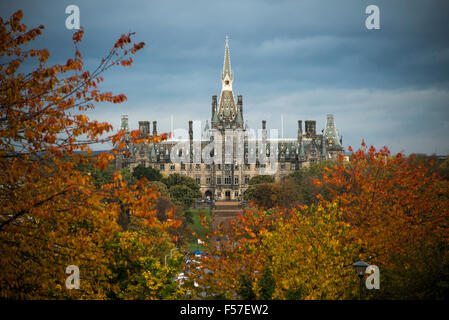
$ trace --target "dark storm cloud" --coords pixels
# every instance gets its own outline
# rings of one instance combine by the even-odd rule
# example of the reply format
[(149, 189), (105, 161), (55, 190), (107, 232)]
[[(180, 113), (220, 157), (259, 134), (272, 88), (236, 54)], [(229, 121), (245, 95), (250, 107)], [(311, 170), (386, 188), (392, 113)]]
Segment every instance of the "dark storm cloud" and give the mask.
[[(317, 119), (318, 128), (322, 128), (327, 113), (333, 113), (345, 144), (357, 146), (363, 138), (377, 146), (388, 145), (395, 151), (449, 153), (449, 80), (449, 44), (447, 37), (449, 18), (449, 1), (440, 0), (376, 0), (240, 1), (98, 1), (13, 1), (0, 4), (1, 16), (6, 17), (19, 8), (23, 9), (26, 24), (30, 26), (44, 24), (47, 30), (38, 43), (52, 52), (52, 62), (60, 62), (72, 55), (71, 32), (65, 29), (65, 6), (76, 3), (81, 9), (81, 23), (87, 31), (81, 49), (89, 66), (94, 66), (121, 33), (136, 31), (135, 40), (147, 42), (146, 49), (136, 55), (133, 67), (113, 70), (105, 75), (105, 89), (127, 94), (129, 101), (120, 105), (100, 104), (91, 116), (118, 125), (121, 114), (128, 113), (132, 127), (141, 119), (156, 120), (167, 131), (170, 127), (170, 115), (174, 116), (174, 127), (186, 126), (188, 119), (206, 120), (210, 115), (210, 95), (219, 93), (225, 34), (230, 36), (231, 62), (235, 77), (234, 86), (235, 93), (244, 95), (244, 115), (253, 127), (259, 127), (261, 119), (267, 119), (270, 127), (278, 127), (283, 113), (285, 136), (295, 136), (297, 119)], [(381, 13), (381, 30), (370, 31), (365, 28), (365, 8), (372, 4), (379, 5)]]

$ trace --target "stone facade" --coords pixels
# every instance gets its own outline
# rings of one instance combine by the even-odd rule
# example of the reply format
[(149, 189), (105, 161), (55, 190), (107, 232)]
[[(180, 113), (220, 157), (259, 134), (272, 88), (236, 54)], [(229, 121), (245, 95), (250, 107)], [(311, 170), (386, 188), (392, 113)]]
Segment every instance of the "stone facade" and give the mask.
[[(259, 140), (255, 141), (255, 136), (248, 133), (253, 132), (244, 121), (243, 114), (243, 98), (240, 94), (235, 101), (232, 89), (233, 75), (231, 68), (228, 41), (226, 38), (225, 55), (222, 77), (222, 88), (219, 102), (216, 95), (212, 95), (211, 128), (208, 121), (200, 134), (194, 134), (194, 123), (190, 120), (188, 134), (182, 138), (177, 138), (171, 133), (168, 140), (155, 144), (143, 144), (135, 145), (130, 142), (129, 136), (124, 138), (127, 145), (128, 156), (118, 156), (116, 162), (116, 169), (126, 168), (132, 169), (140, 164), (158, 169), (165, 176), (175, 173), (188, 176), (195, 179), (199, 183), (204, 199), (223, 200), (241, 200), (244, 192), (248, 187), (248, 183), (251, 177), (262, 174), (273, 174), (277, 180), (311, 163), (329, 159), (333, 159), (343, 152), (342, 141), (335, 126), (333, 115), (327, 115), (326, 125), (322, 133), (316, 133), (316, 120), (305, 120), (304, 132), (302, 120), (298, 120), (298, 133), (296, 138), (287, 138), (267, 137), (266, 121), (262, 120), (262, 127), (261, 131), (263, 143)], [(138, 125), (142, 136), (157, 135), (157, 122), (153, 121), (153, 129), (151, 134), (149, 121), (139, 121)], [(226, 136), (227, 132), (239, 132), (243, 136), (240, 140), (236, 138), (232, 139), (230, 147)], [(121, 121), (121, 129), (129, 132), (128, 116), (124, 115)], [(267, 171), (267, 170), (273, 162), (277, 162), (277, 170)], [(208, 153), (215, 158), (212, 163), (203, 157)], [(173, 161), (174, 155), (183, 157), (183, 161)], [(221, 144), (216, 144), (220, 141), (217, 137), (221, 138)], [(262, 161), (264, 157), (270, 161)], [(222, 152), (217, 152), (221, 146)], [(266, 149), (266, 154), (262, 151)]]

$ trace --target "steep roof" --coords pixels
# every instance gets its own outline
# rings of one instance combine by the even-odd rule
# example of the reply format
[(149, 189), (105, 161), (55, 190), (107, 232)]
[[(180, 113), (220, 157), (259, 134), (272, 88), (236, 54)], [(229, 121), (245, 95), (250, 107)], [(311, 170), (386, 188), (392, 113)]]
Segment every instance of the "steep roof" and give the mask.
[(227, 74), (232, 82), (233, 78), (233, 74), (232, 74), (230, 58), (228, 40), (228, 35), (226, 35), (225, 53), (224, 58), (224, 62), (222, 75), (222, 79), (223, 81), (226, 77)]
[(341, 147), (340, 138), (337, 129), (335, 125), (333, 116), (332, 114), (328, 114), (327, 116), (326, 123), (323, 135), (324, 135), (325, 140), (326, 140), (331, 144), (336, 147)]

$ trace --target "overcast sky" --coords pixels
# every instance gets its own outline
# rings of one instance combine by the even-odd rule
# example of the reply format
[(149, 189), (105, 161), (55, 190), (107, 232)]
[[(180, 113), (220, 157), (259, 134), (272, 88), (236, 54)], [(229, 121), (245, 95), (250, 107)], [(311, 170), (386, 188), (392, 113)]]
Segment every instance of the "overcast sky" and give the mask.
[[(234, 93), (243, 95), (244, 117), (252, 128), (260, 128), (263, 119), (269, 128), (280, 128), (283, 114), (285, 137), (296, 137), (297, 120), (317, 120), (317, 131), (323, 129), (327, 113), (333, 114), (345, 146), (358, 147), (362, 139), (378, 147), (386, 145), (394, 152), (449, 154), (449, 0), (302, 0), (288, 1), (276, 0), (228, 1), (201, 0), (179, 1), (163, 0), (119, 1), (105, 0), (71, 1), (53, 0), (27, 1), (17, 0), (0, 2), (0, 14), (5, 19), (18, 9), (24, 10), (24, 22), (30, 27), (45, 24), (46, 30), (35, 46), (50, 48), (52, 63), (61, 63), (73, 55), (72, 31), (65, 29), (65, 7), (71, 4), (79, 5), (81, 22), (86, 32), (80, 49), (89, 66), (94, 67), (121, 34), (134, 30), (136, 41), (146, 41), (146, 48), (135, 55), (133, 67), (111, 69), (105, 75), (104, 90), (127, 94), (128, 100), (122, 104), (99, 104), (90, 117), (119, 126), (121, 114), (128, 114), (131, 128), (137, 128), (139, 120), (158, 120), (158, 132), (170, 130), (170, 116), (174, 117), (174, 126), (187, 128), (188, 120), (210, 120), (211, 96), (220, 93), (222, 68), (226, 32), (229, 37)], [(380, 7), (380, 30), (366, 30), (366, 7), (373, 4)]]

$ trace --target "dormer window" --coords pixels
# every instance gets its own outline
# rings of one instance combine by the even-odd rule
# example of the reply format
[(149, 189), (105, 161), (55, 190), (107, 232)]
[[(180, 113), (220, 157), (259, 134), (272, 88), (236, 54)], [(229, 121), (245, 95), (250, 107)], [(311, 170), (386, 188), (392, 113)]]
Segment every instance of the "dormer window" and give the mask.
[(226, 85), (229, 85), (229, 81), (227, 79), (225, 82)]

